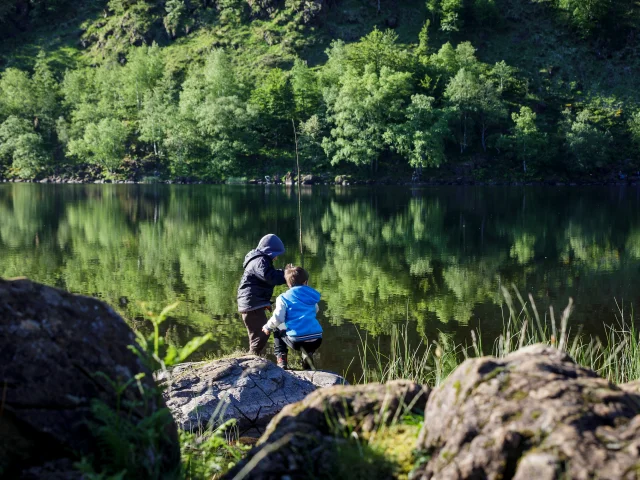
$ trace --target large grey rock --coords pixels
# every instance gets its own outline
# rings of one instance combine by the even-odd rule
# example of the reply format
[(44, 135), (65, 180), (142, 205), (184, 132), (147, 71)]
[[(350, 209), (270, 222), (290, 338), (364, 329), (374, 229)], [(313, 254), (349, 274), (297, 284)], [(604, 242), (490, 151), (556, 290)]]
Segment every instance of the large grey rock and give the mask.
[[(256, 480), (279, 479), (332, 478), (333, 473), (330, 469), (339, 461), (337, 453), (350, 438), (375, 431), (401, 417), (410, 411), (423, 412), (430, 392), (429, 388), (402, 380), (381, 384), (372, 384), (353, 386), (336, 386), (317, 390), (300, 402), (287, 406), (272, 421), (256, 446), (225, 478), (232, 479), (256, 458), (262, 459), (251, 467), (249, 478)], [(347, 465), (346, 469), (358, 467)]]
[(342, 377), (329, 372), (285, 371), (264, 358), (249, 355), (241, 357), (204, 362), (182, 364), (160, 376), (159, 380), (166, 382), (167, 387), (164, 393), (166, 402), (179, 426), (185, 430), (196, 430), (205, 428), (212, 424), (220, 424), (235, 418), (241, 435), (259, 435), (271, 419), (287, 405), (299, 401), (319, 387), (324, 387), (346, 383)]
[(488, 357), (466, 360), (431, 396), (427, 404), (424, 427), (417, 445), (422, 457), (429, 460), (416, 471), (415, 479), (533, 479), (537, 480), (576, 479), (637, 479), (640, 472), (640, 401), (636, 385), (628, 385), (626, 391), (613, 385), (590, 370), (580, 367), (568, 356), (553, 348), (539, 345), (523, 349), (502, 359)]
[[(92, 402), (97, 399), (136, 424), (146, 417), (164, 408), (164, 403), (150, 372), (129, 348), (135, 341), (134, 335), (123, 319), (106, 304), (95, 299), (72, 294), (25, 280), (0, 281), (0, 478), (72, 478), (73, 465), (81, 456), (90, 455), (97, 459), (106, 451), (94, 436), (89, 424), (95, 421), (91, 409)], [(167, 414), (167, 422), (158, 433), (159, 443), (146, 449), (144, 454), (149, 458), (161, 458), (163, 471), (170, 472), (179, 469), (180, 455), (176, 425)], [(131, 381), (130, 387), (121, 392), (119, 406), (114, 385), (121, 386)], [(138, 374), (143, 374), (138, 383), (132, 379)], [(142, 397), (139, 386), (149, 395)]]

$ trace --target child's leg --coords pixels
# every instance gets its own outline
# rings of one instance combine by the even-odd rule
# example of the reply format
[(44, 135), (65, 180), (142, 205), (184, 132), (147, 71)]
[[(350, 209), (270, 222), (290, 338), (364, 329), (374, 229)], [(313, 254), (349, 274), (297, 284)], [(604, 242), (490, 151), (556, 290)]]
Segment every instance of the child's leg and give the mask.
[(300, 351), (302, 354), (302, 361), (303, 369), (307, 370), (311, 369), (315, 370), (316, 369), (313, 358), (313, 355), (320, 346), (322, 342), (322, 338), (314, 340), (303, 342), (294, 341), (287, 337), (287, 342), (290, 348), (296, 351)]
[(260, 309), (241, 314), (248, 333), (249, 339), (249, 349), (251, 354), (258, 355), (260, 354), (266, 345), (269, 337), (262, 332), (263, 327), (267, 322), (266, 314), (264, 309)]
[(274, 339), (274, 351), (277, 356), (284, 355), (288, 355), (288, 348), (285, 342), (286, 335), (285, 331), (278, 329), (274, 329), (273, 333)]
[(320, 346), (322, 342), (322, 338), (308, 342), (304, 342), (297, 344), (298, 349), (302, 351), (302, 359), (303, 369), (308, 370), (316, 370), (316, 366), (314, 360), (313, 355)]

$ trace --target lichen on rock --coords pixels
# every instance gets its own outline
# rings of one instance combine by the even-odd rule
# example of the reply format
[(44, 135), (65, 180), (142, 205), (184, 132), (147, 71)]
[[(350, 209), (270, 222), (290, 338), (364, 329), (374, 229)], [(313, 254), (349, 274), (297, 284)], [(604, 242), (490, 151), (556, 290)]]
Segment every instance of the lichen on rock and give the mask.
[(466, 360), (431, 396), (427, 405), (424, 425), (417, 447), (427, 461), (413, 474), (416, 479), (523, 479), (549, 480), (563, 478), (595, 478), (606, 479), (637, 478), (640, 458), (640, 398), (631, 387), (626, 392), (589, 370), (579, 366), (567, 355), (550, 347), (537, 345), (522, 349), (502, 359), (488, 357)]

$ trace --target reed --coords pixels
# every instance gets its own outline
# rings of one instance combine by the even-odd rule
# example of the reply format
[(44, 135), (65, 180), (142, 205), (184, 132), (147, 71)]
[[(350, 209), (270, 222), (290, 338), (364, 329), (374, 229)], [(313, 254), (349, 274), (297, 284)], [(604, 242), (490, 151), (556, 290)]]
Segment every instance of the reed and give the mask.
[(424, 338), (413, 344), (409, 341), (409, 322), (392, 328), (388, 354), (379, 341), (374, 342), (368, 337), (360, 338), (359, 357), (362, 375), (356, 380), (360, 383), (385, 382), (396, 379), (406, 379), (432, 386), (439, 386), (455, 368), (467, 358), (484, 356), (489, 353), (496, 357), (501, 358), (526, 346), (540, 343), (552, 346), (568, 354), (579, 364), (596, 372), (613, 383), (620, 384), (640, 379), (640, 342), (639, 333), (634, 323), (633, 311), (627, 312), (619, 302), (613, 325), (605, 325), (605, 333), (602, 338), (585, 336), (580, 330), (572, 331), (570, 321), (573, 310), (573, 299), (569, 300), (568, 304), (558, 317), (552, 307), (541, 315), (531, 294), (526, 301), (514, 285), (511, 291), (504, 287), (503, 331), (494, 341), (490, 352), (484, 352), (479, 331), (469, 330), (470, 344), (455, 344), (450, 335), (439, 333), (437, 339), (430, 342)]

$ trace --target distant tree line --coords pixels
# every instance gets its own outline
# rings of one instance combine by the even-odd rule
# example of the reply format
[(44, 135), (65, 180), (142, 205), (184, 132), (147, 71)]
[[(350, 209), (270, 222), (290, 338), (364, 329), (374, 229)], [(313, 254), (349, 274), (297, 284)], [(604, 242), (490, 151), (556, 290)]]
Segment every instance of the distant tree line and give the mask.
[[(553, 105), (553, 112), (540, 105), (525, 75), (503, 61), (491, 64), (480, 61), (470, 41), (448, 42), (435, 48), (429, 40), (435, 32), (460, 31), (468, 22), (499, 22), (500, 14), (493, 0), (427, 0), (428, 17), (415, 44), (401, 44), (393, 31), (376, 29), (353, 44), (335, 40), (326, 51), (327, 61), (314, 69), (298, 58), (289, 69), (271, 68), (250, 72), (230, 50), (212, 49), (202, 61), (181, 72), (169, 67), (171, 51), (155, 44), (131, 48), (126, 56), (108, 59), (96, 66), (83, 66), (56, 73), (43, 53), (39, 55), (31, 71), (8, 67), (0, 75), (0, 172), (5, 176), (35, 178), (63, 168), (92, 163), (107, 177), (130, 176), (140, 169), (172, 177), (215, 179), (255, 172), (270, 173), (291, 155), (293, 143), (292, 121), (299, 135), (304, 168), (329, 170), (339, 165), (350, 165), (368, 175), (377, 173), (380, 164), (404, 167), (437, 167), (451, 160), (467, 158), (493, 159), (503, 167), (530, 177), (553, 172), (592, 172), (609, 166), (623, 158), (637, 165), (640, 140), (640, 111), (613, 98), (594, 96), (579, 103)], [(549, 0), (581, 34), (591, 35), (617, 18), (628, 24), (633, 16), (633, 2)], [(171, 36), (186, 28), (185, 1), (167, 0), (163, 25)], [(245, 2), (218, 0), (220, 14), (241, 16)], [(0, 23), (16, 16), (21, 2), (8, 2), (0, 11)], [(110, 0), (109, 8), (126, 10), (144, 2)], [(52, 7), (26, 1), (37, 13), (65, 3), (61, 0)]]

